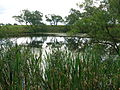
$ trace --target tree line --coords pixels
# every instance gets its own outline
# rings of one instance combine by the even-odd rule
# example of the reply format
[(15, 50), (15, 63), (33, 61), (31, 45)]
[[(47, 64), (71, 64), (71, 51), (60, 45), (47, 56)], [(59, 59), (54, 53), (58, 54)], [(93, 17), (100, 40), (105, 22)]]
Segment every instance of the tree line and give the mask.
[[(66, 25), (70, 25), (73, 32), (85, 32), (85, 30), (91, 31), (106, 30), (110, 29), (110, 27), (113, 27), (120, 23), (120, 9), (119, 4), (120, 6), (120, 0), (88, 0), (84, 0), (84, 2), (82, 3), (78, 3), (77, 5), (79, 8), (79, 10), (78, 10), (71, 8), (70, 11), (69, 15), (67, 15), (63, 20), (63, 17), (59, 15), (54, 14), (50, 14), (46, 15), (45, 16), (46, 21), (50, 23), (50, 25), (58, 25), (58, 23), (64, 23)], [(26, 9), (21, 11), (20, 15), (16, 15), (12, 17), (21, 24), (32, 25), (36, 25), (34, 26), (40, 25), (44, 25), (43, 18), (44, 14), (37, 10), (35, 11), (31, 11)], [(97, 4), (98, 3), (100, 4)]]
[[(78, 22), (81, 26), (85, 27), (83, 26), (87, 25), (87, 27), (91, 25), (95, 26), (95, 27), (99, 28), (98, 25), (98, 23), (100, 27), (104, 27), (102, 26), (110, 24), (108, 25), (114, 25), (118, 23), (120, 23), (120, 9), (119, 4), (120, 6), (120, 0), (99, 0), (101, 1), (95, 0), (83, 0), (85, 1), (81, 4), (77, 4), (77, 6), (81, 9), (77, 10), (72, 8), (70, 11), (69, 15), (65, 17), (65, 21), (60, 15), (51, 14), (45, 15), (46, 21), (50, 23), (50, 25), (56, 25), (60, 22), (63, 22), (67, 24), (71, 25), (75, 24), (77, 26)], [(16, 16), (14, 16), (12, 17), (16, 19), (15, 20), (22, 24), (23, 23), (31, 25), (38, 25), (43, 23), (42, 21), (43, 13), (40, 13), (42, 12), (35, 10), (37, 11), (22, 10), (21, 14)], [(95, 3), (98, 3), (99, 1), (99, 5), (97, 6), (96, 6), (97, 4)]]
[[(42, 25), (45, 24), (41, 21), (43, 21), (42, 17), (43, 19), (43, 13), (39, 12), (41, 11), (35, 10), (37, 11), (32, 11), (25, 9), (26, 10), (22, 10), (21, 14), (16, 16), (13, 16), (13, 18), (21, 24), (24, 23), (27, 25)], [(62, 16), (53, 14), (47, 14), (49, 15), (45, 15), (46, 21), (50, 23), (50, 25), (57, 25), (60, 21), (61, 23), (65, 21), (63, 20)]]

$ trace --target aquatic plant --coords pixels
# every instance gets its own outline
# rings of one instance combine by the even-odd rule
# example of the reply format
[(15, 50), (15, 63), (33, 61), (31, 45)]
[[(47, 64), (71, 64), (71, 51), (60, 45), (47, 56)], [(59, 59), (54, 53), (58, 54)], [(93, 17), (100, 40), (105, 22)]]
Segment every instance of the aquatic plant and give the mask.
[(103, 61), (99, 48), (100, 47), (95, 46), (97, 47), (88, 46), (83, 50), (79, 52), (74, 52), (74, 53), (67, 50), (54, 49), (49, 53), (45, 53), (47, 54), (45, 58), (42, 58), (42, 50), (39, 51), (37, 55), (34, 52), (30, 47), (14, 45), (1, 45), (0, 48), (0, 89), (3, 90), (9, 90), (7, 89), (16, 90), (14, 89), (23, 90), (51, 90), (94, 90), (99, 89), (97, 90), (106, 89), (113, 89), (118, 90), (120, 87), (120, 57), (118, 56), (114, 57), (109, 55)]

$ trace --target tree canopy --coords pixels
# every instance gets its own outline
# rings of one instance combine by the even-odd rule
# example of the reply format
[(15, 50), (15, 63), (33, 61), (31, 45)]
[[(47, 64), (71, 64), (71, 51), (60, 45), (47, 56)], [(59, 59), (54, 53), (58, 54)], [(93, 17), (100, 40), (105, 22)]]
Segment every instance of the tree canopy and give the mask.
[[(120, 1), (119, 3), (120, 0), (115, 0), (113, 3), (113, 0), (101, 0), (100, 4), (97, 6), (93, 3), (96, 1), (97, 3), (97, 0), (84, 0), (84, 2), (83, 3), (78, 5), (80, 8), (81, 9), (82, 7), (83, 11), (78, 19), (73, 23), (72, 24), (72, 31), (75, 32), (83, 32), (87, 30), (91, 31), (95, 30), (93, 31), (98, 30), (96, 31), (102, 30), (106, 30), (106, 28), (108, 28), (117, 24), (120, 22), (120, 8), (119, 10), (120, 6), (119, 8), (120, 3), (119, 5)], [(73, 16), (72, 19), (74, 18)]]
[(72, 8), (70, 11), (70, 14), (69, 15), (65, 17), (66, 21), (67, 24), (70, 25), (74, 24), (76, 21), (80, 19), (81, 15), (80, 11)]
[(47, 14), (49, 15), (45, 15), (47, 23), (48, 22), (50, 22), (50, 25), (57, 25), (59, 21), (60, 22), (63, 22), (64, 21), (62, 17), (59, 15), (51, 14)]
[(27, 24), (34, 25), (38, 25), (42, 24), (41, 20), (42, 21), (43, 14), (40, 12), (36, 10), (36, 11), (22, 10), (21, 14), (17, 16), (13, 16), (13, 18), (16, 18), (14, 19), (20, 23), (24, 23), (23, 22), (27, 25)]

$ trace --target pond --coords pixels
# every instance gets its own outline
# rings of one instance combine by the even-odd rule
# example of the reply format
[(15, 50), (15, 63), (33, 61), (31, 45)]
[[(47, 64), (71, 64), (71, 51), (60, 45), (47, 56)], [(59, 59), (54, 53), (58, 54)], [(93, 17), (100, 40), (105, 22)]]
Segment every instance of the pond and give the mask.
[[(72, 52), (80, 52), (85, 49), (88, 45), (89, 46), (92, 48), (98, 47), (98, 48), (103, 55), (115, 55), (117, 54), (116, 50), (115, 46), (116, 47), (114, 44), (114, 42), (102, 40), (97, 40), (92, 38), (88, 38), (74, 37), (69, 37), (71, 36), (67, 37), (53, 36), (41, 36), (37, 37), (21, 37), (15, 38), (17, 37), (11, 38), (4, 38), (0, 39), (0, 44), (3, 45), (10, 43), (13, 45), (17, 44), (18, 45), (25, 46), (33, 48), (36, 52), (39, 51), (40, 48), (42, 51), (43, 52), (50, 52), (51, 50), (56, 48), (62, 50), (68, 50)], [(119, 47), (119, 43), (116, 43), (117, 47)]]

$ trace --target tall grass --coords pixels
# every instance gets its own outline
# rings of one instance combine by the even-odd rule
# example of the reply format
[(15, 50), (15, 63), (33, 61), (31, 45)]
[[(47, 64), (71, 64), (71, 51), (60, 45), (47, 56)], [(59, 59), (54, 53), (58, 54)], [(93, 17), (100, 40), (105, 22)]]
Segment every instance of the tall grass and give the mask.
[(12, 46), (13, 45), (1, 45), (0, 50), (0, 89), (3, 90), (119, 90), (120, 88), (120, 57), (113, 58), (113, 57), (109, 55), (105, 60), (102, 60), (101, 53), (99, 53), (99, 48), (91, 48), (91, 46), (85, 47), (87, 48), (82, 51), (77, 53), (73, 53), (69, 51), (66, 50), (62, 51), (58, 49), (52, 50), (52, 53), (47, 54), (46, 58), (42, 58), (42, 52), (40, 49), (39, 56), (37, 56), (33, 53), (29, 47), (25, 47), (16, 45)]

